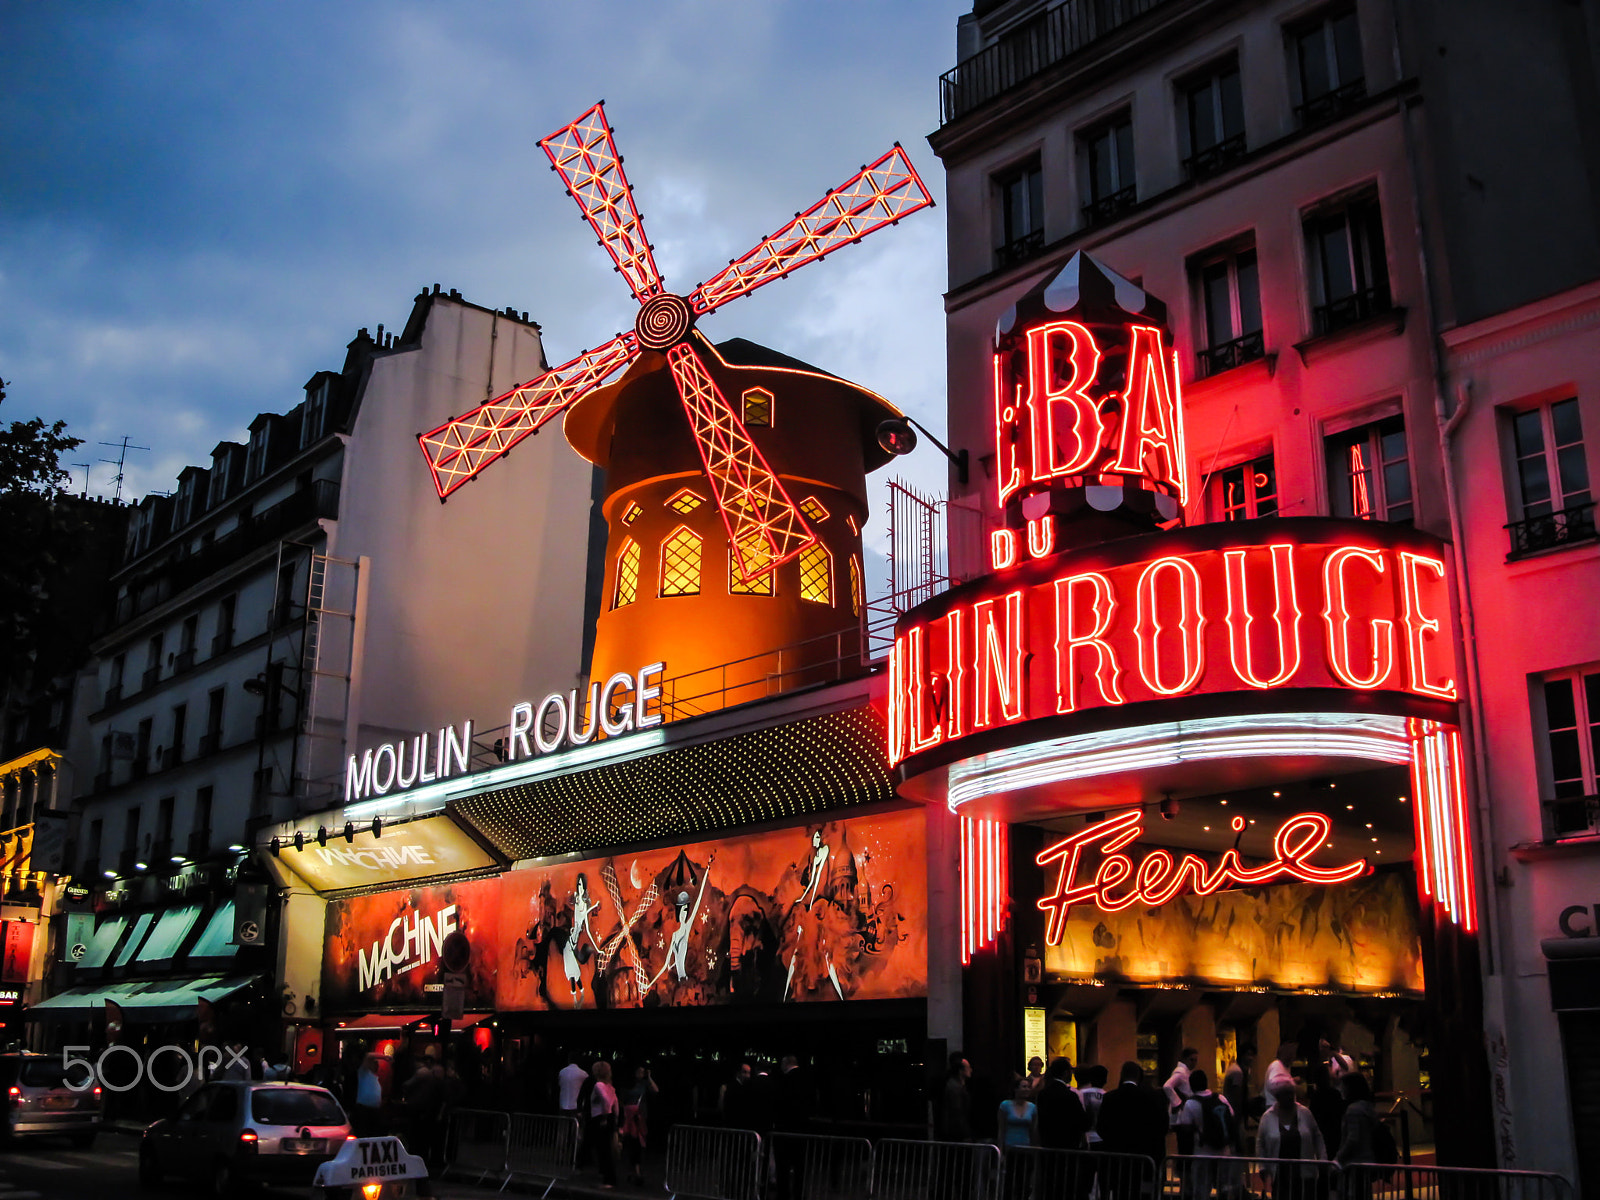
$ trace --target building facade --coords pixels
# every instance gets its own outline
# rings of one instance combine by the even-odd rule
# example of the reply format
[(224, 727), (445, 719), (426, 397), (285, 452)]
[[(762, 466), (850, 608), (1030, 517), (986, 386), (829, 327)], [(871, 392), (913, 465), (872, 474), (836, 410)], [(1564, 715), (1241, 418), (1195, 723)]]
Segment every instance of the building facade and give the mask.
[[(1404, 525), (1446, 545), (1471, 834), (1474, 900), (1484, 919), (1450, 951), (1421, 924), (1433, 1035), (1467, 1047), (1453, 1075), (1408, 1067), (1414, 1092), (1439, 1111), (1452, 1088), (1471, 1099), (1436, 1131), (1441, 1161), (1486, 1162), (1579, 1175), (1579, 1148), (1595, 1143), (1593, 992), (1562, 981), (1592, 951), (1578, 879), (1590, 873), (1594, 826), (1581, 694), (1595, 639), (1579, 627), (1594, 539), (1582, 428), (1593, 425), (1591, 292), (1600, 264), (1596, 235), (1593, 19), (1590, 6), (1397, 3), (1013, 3), (979, 3), (958, 27), (958, 64), (942, 79), (942, 124), (931, 140), (948, 173), (950, 434), (984, 465), (964, 493), (986, 526), (1005, 524), (995, 494), (994, 352), (1018, 301), (1087, 250), (1133, 289), (1163, 298), (1187, 424), (1187, 523), (1344, 518)], [(1402, 1091), (1395, 1068), (1430, 1039), (1386, 1047), (1360, 1033), (1366, 1003), (1347, 980), (1339, 1002), (1281, 995), (1273, 1017), (1314, 1043), (1320, 1031), (1362, 1041), (1383, 1086)], [(1130, 1034), (1212, 1045), (1226, 1028), (1243, 1029), (1249, 1005), (1162, 1021), (1178, 1004), (1120, 1015)], [(956, 575), (985, 571), (986, 539), (951, 546), (974, 561)]]

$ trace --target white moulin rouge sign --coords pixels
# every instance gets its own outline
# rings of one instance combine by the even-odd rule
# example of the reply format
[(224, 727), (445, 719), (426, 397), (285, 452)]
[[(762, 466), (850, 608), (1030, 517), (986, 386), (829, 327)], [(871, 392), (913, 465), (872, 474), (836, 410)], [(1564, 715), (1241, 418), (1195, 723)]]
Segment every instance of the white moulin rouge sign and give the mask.
[[(585, 690), (549, 694), (537, 704), (522, 701), (513, 706), (502, 748), (506, 762), (587, 744), (602, 736), (609, 738), (663, 724), (659, 701), (664, 662), (649, 664), (635, 673), (618, 672), (603, 683), (591, 681)], [(471, 760), (473, 723), (465, 720), (458, 729), (443, 726), (435, 734), (423, 733), (406, 740), (387, 742), (347, 759), (345, 803), (407, 789), (468, 772)]]

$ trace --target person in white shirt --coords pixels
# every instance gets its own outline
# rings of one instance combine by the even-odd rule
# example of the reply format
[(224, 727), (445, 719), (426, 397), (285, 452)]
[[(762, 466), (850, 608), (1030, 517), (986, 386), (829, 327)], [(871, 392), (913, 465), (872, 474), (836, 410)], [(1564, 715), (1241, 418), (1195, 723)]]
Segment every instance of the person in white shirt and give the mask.
[(1086, 1069), (1080, 1068), (1077, 1077), (1084, 1083), (1077, 1090), (1089, 1122), (1087, 1138), (1091, 1150), (1102, 1140), (1096, 1127), (1100, 1110), (1105, 1094), (1105, 1085), (1108, 1081), (1109, 1071), (1104, 1065), (1095, 1065)]
[(1194, 1154), (1196, 1127), (1189, 1123), (1184, 1111), (1185, 1105), (1192, 1095), (1189, 1079), (1199, 1060), (1198, 1051), (1192, 1047), (1184, 1047), (1180, 1055), (1179, 1060), (1164, 1086), (1170, 1117), (1169, 1122), (1177, 1134), (1177, 1152), (1182, 1155)]
[(575, 1056), (569, 1053), (566, 1064), (558, 1074), (558, 1106), (562, 1115), (578, 1117), (580, 1094), (582, 1088), (589, 1075), (575, 1060)]
[(1296, 1089), (1296, 1083), (1291, 1069), (1291, 1065), (1298, 1050), (1296, 1043), (1285, 1043), (1280, 1045), (1275, 1059), (1269, 1064), (1262, 1090), (1268, 1098), (1269, 1102), (1276, 1101), (1282, 1091), (1287, 1090), (1292, 1096)]
[(1182, 1105), (1184, 1123), (1194, 1131), (1196, 1151), (1203, 1159), (1180, 1167), (1186, 1170), (1184, 1195), (1209, 1198), (1215, 1189), (1218, 1195), (1233, 1193), (1232, 1165), (1209, 1162), (1206, 1158), (1231, 1155), (1235, 1146), (1237, 1117), (1227, 1099), (1210, 1091), (1208, 1073), (1197, 1068), (1189, 1073), (1188, 1080), (1192, 1095)]

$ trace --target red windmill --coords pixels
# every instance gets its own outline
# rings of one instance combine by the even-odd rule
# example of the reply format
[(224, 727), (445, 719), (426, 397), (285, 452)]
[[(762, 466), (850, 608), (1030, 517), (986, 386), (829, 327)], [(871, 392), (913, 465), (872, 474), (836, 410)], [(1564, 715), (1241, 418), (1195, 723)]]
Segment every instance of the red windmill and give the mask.
[(647, 352), (665, 355), (742, 578), (754, 581), (814, 543), (816, 537), (705, 366), (697, 341), (696, 321), (725, 304), (934, 202), (899, 144), (685, 296), (666, 292), (601, 104), (539, 142), (640, 304), (633, 329), (418, 437), (442, 501), (486, 466)]

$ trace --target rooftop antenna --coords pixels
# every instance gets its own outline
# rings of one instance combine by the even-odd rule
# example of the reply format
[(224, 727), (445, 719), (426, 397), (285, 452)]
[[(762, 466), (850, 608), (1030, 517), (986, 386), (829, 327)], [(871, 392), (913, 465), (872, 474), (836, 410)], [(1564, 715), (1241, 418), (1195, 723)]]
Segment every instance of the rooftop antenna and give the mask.
[(82, 467), (85, 471), (85, 479), (83, 489), (80, 497), (86, 499), (89, 487), (91, 466), (91, 463), (73, 463), (69, 465), (74, 469)]
[(117, 467), (117, 473), (114, 479), (115, 487), (115, 502), (120, 502), (122, 488), (124, 480), (124, 470), (127, 452), (131, 450), (150, 450), (150, 447), (131, 444), (129, 436), (124, 436), (120, 442), (102, 442), (98, 444), (120, 449), (119, 458), (115, 460), (107, 459), (99, 460)]

